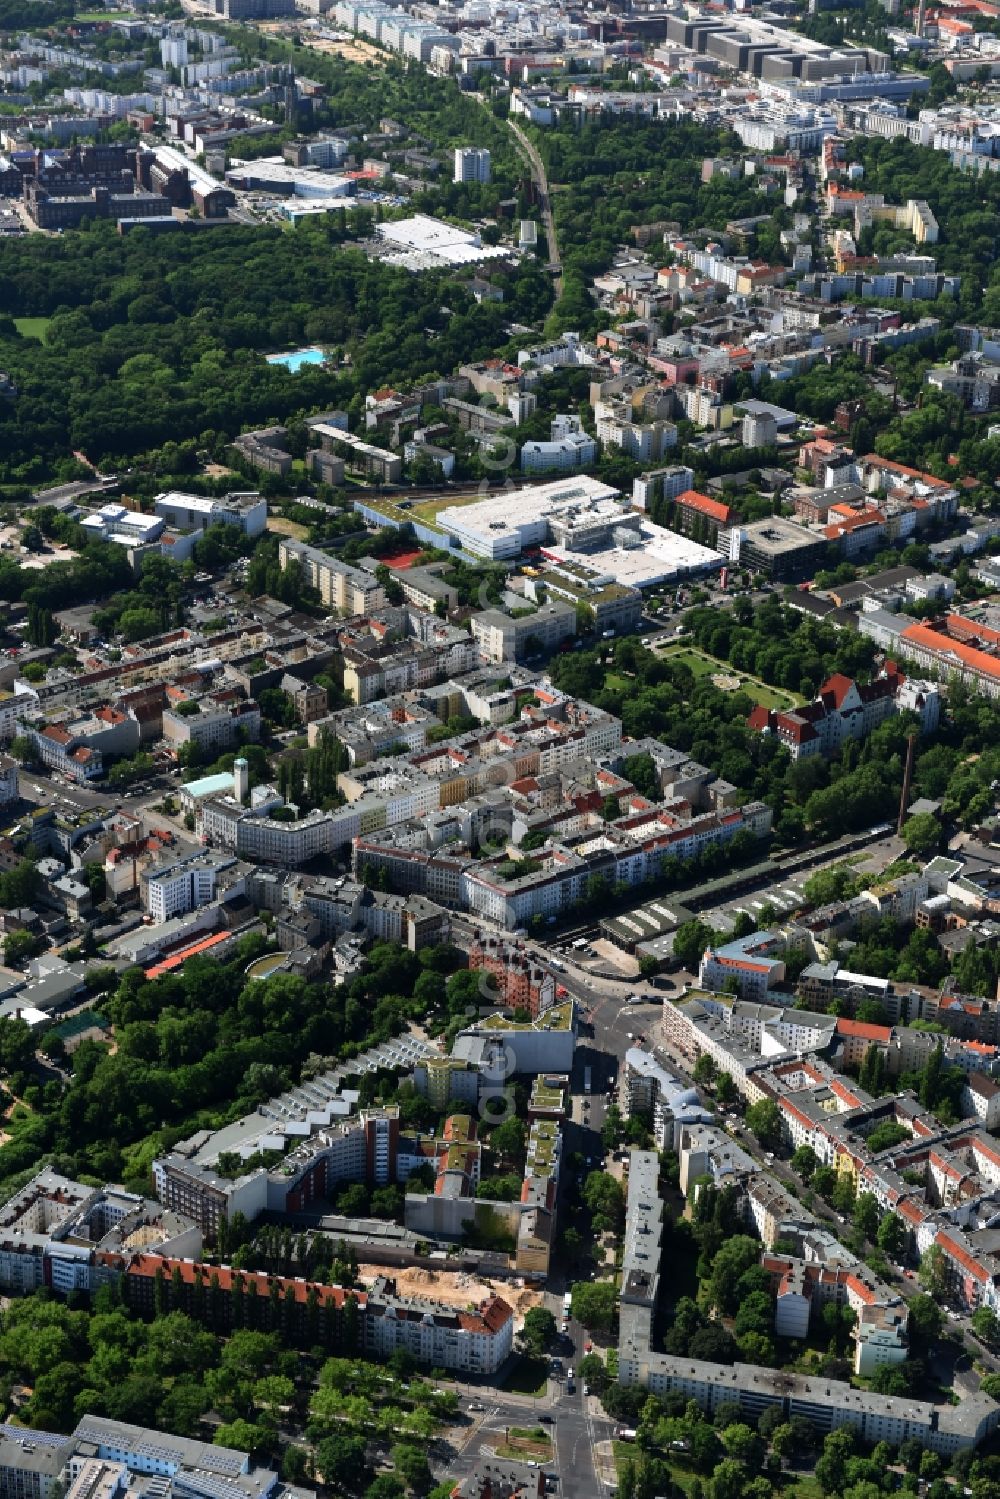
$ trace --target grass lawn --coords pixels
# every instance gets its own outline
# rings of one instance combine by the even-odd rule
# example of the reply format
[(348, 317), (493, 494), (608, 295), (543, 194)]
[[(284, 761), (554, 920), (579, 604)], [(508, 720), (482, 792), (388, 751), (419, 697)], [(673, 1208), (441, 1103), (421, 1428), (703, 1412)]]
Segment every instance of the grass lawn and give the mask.
[(656, 653), (687, 666), (697, 678), (720, 674), (740, 678), (740, 689), (757, 703), (767, 708), (787, 709), (801, 704), (804, 700), (797, 694), (770, 687), (760, 680), (737, 671), (727, 663), (702, 652), (695, 647), (682, 645), (668, 647)]
[(459, 507), (480, 502), (485, 496), (477, 492), (470, 495), (461, 496), (443, 495), (439, 498), (415, 502), (411, 507), (412, 514), (424, 520), (435, 520), (439, 511), (452, 507)]
[(41, 316), (36, 317), (22, 317), (13, 319), (20, 336), (26, 338), (35, 338), (44, 343), (46, 340), (47, 330), (52, 318)]
[(542, 1358), (522, 1357), (503, 1381), (501, 1387), (510, 1392), (538, 1396), (546, 1394), (548, 1379), (548, 1362)]
[(277, 515), (268, 515), (266, 530), (270, 532), (288, 536), (297, 540), (304, 540), (308, 535), (308, 527), (283, 516)]
[[(772, 1482), (774, 1493), (784, 1499), (824, 1499), (821, 1487), (813, 1474), (786, 1473)], [(656, 1457), (667, 1464), (672, 1480), (685, 1495), (689, 1495), (694, 1481), (699, 1476), (692, 1469), (670, 1455), (657, 1450)], [(641, 1452), (634, 1443), (613, 1441), (612, 1448), (616, 1471), (620, 1477), (621, 1468), (629, 1459), (637, 1460), (641, 1459)], [(702, 1487), (706, 1484), (705, 1476), (701, 1475)]]

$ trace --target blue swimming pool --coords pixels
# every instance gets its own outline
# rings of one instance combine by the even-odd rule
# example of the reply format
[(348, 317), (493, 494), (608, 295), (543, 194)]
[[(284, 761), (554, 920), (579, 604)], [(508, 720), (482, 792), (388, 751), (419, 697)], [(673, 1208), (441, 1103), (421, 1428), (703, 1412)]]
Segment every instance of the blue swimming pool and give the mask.
[(284, 366), (292, 373), (297, 373), (305, 366), (324, 364), (326, 357), (321, 348), (312, 347), (280, 354), (267, 356), (267, 363)]

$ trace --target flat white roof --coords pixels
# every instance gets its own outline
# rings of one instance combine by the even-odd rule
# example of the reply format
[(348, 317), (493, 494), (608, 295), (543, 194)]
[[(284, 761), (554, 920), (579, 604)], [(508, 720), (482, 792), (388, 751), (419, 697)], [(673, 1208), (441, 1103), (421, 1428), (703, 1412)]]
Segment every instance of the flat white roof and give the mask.
[(397, 265), (413, 271), (436, 268), (446, 265), (467, 265), (483, 260), (506, 257), (511, 253), (508, 247), (482, 245), (478, 234), (424, 215), (416, 215), (408, 219), (393, 221), (376, 226), (376, 234), (381, 241), (392, 249), (383, 257), (386, 263)]
[(161, 504), (170, 508), (183, 509), (198, 513), (211, 514), (217, 502), (213, 499), (173, 491), (158, 494), (155, 501), (157, 509)]
[(474, 233), (432, 217), (418, 214), (406, 219), (379, 224), (376, 229), (377, 236), (381, 239), (411, 250), (433, 250), (438, 252), (455, 247), (479, 245), (479, 237)]
[(577, 505), (588, 511), (596, 510), (600, 502), (613, 499), (619, 492), (616, 488), (588, 475), (572, 475), (553, 482), (499, 495), (493, 494), (471, 504), (446, 507), (436, 517), (438, 525), (463, 533), (497, 537), (503, 533), (514, 535), (523, 527), (537, 523), (547, 516)]

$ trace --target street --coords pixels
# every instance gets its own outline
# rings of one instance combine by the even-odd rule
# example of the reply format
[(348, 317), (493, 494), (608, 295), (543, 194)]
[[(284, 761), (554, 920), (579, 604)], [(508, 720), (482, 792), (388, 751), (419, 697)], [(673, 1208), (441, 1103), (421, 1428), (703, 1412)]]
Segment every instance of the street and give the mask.
[(68, 816), (77, 816), (80, 812), (97, 808), (107, 809), (126, 805), (129, 812), (139, 815), (149, 807), (163, 799), (170, 792), (160, 789), (137, 795), (125, 789), (116, 791), (107, 787), (96, 788), (54, 779), (37, 770), (20, 769), (19, 778), (19, 789), (22, 797), (42, 807), (51, 807), (58, 813)]
[[(544, 1464), (547, 1473), (560, 1476), (560, 1489), (568, 1499), (604, 1499), (606, 1488), (602, 1481), (598, 1445), (610, 1443), (614, 1423), (605, 1416), (596, 1397), (584, 1397), (578, 1381), (574, 1395), (567, 1395), (564, 1380), (550, 1379), (544, 1397), (519, 1396), (496, 1390), (476, 1390), (464, 1405), (472, 1423), (441, 1475), (456, 1484), (469, 1476), (480, 1461), (504, 1443), (505, 1431), (512, 1426), (535, 1428), (536, 1424), (551, 1434), (555, 1450), (554, 1460)], [(539, 1420), (551, 1416), (551, 1422)], [(569, 1355), (562, 1362), (567, 1366)]]

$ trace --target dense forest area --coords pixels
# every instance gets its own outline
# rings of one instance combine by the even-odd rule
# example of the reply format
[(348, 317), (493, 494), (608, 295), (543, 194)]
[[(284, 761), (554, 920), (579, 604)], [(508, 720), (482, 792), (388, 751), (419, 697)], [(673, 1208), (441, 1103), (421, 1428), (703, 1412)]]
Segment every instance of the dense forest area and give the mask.
[[(14, 378), (19, 394), (0, 408), (1, 478), (21, 483), (47, 477), (57, 460), (82, 449), (93, 461), (124, 459), (170, 441), (199, 437), (205, 445), (246, 428), (331, 406), (349, 407), (378, 386), (452, 372), (461, 362), (495, 353), (509, 319), (543, 316), (552, 292), (542, 271), (528, 261), (502, 280), (505, 303), (479, 305), (451, 273), (409, 274), (339, 246), (336, 217), (292, 231), (233, 228), (157, 239), (140, 230), (121, 239), (107, 224), (59, 240), (37, 236), (0, 243), (0, 366)], [(306, 341), (330, 346), (334, 363), (293, 374), (262, 359), (262, 351), (294, 347)], [(19, 335), (13, 318), (49, 318), (43, 341)]]

